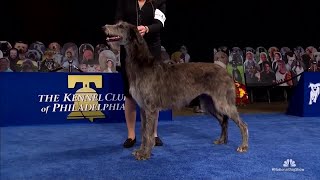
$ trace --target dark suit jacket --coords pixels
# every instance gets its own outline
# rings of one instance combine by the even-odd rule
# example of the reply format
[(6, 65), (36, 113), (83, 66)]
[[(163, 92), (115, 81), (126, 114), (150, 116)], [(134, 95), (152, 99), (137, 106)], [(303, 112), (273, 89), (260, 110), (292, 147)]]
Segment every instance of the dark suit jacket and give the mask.
[(162, 22), (154, 18), (156, 9), (160, 10), (164, 15), (166, 12), (166, 0), (147, 0), (143, 6), (140, 10), (137, 0), (116, 0), (118, 1), (115, 19), (115, 23), (120, 20), (125, 21), (131, 24), (139, 26), (140, 25), (146, 26), (149, 28), (149, 32), (144, 35), (144, 40), (145, 39), (149, 47), (149, 49), (154, 56), (159, 57), (161, 56), (161, 42), (160, 35), (161, 31), (164, 26), (163, 26)]

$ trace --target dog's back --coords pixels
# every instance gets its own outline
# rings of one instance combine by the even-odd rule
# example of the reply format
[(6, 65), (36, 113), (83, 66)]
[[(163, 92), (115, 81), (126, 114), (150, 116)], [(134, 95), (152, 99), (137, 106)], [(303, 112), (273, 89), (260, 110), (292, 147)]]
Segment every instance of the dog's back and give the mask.
[(196, 97), (202, 94), (209, 94), (217, 98), (225, 97), (228, 91), (231, 102), (235, 100), (235, 87), (231, 75), (227, 73), (227, 71), (218, 65), (211, 63), (183, 63), (179, 64), (162, 64), (147, 72), (141, 72), (146, 74), (138, 82), (142, 84), (147, 84), (147, 87), (140, 89), (142, 96), (150, 96), (160, 109), (176, 108), (180, 108), (186, 105)]

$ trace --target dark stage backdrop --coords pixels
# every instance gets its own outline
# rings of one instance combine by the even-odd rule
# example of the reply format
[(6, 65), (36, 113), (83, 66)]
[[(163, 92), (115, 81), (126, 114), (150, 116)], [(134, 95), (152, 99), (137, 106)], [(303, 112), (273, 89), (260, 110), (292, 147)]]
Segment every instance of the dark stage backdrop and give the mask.
[[(231, 47), (236, 46), (242, 47), (273, 46), (289, 46), (294, 47), (298, 45), (305, 46), (312, 45), (318, 47), (319, 43), (318, 23), (319, 17), (317, 13), (318, 6), (302, 1), (295, 2), (291, 1), (286, 2), (256, 1), (251, 2), (245, 1), (234, 1), (229, 0), (217, 1), (205, 0), (201, 1), (181, 0), (167, 0), (167, 20), (165, 29), (162, 36), (163, 44), (169, 53), (174, 52), (181, 44), (185, 44), (189, 49), (189, 53), (193, 59), (204, 61), (212, 61), (212, 48), (223, 45)], [(0, 40), (7, 40), (11, 42), (18, 40), (25, 40), (32, 42), (37, 40), (46, 43), (57, 41), (63, 44), (70, 41), (78, 44), (85, 43), (90, 43), (94, 44), (103, 43), (105, 38), (101, 30), (101, 26), (107, 23), (112, 23), (115, 11), (115, 4), (116, 0), (92, 0), (88, 1), (62, 0), (29, 0), (27, 1), (15, 0), (9, 1), (1, 1), (2, 11)]]

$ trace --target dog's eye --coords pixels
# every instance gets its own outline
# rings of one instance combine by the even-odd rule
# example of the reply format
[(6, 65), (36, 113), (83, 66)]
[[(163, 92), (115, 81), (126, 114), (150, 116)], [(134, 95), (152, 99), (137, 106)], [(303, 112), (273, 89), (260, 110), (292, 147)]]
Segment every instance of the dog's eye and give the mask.
[(124, 28), (124, 27), (121, 23), (119, 26), (120, 28)]

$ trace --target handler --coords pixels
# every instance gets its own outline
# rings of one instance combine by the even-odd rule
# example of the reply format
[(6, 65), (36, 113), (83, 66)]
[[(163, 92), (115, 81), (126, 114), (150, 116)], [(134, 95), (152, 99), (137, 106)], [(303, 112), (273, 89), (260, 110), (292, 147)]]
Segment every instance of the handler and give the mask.
[[(166, 0), (116, 0), (118, 1), (115, 20), (117, 22), (121, 20), (137, 26), (139, 32), (144, 38), (152, 55), (158, 60), (161, 61), (161, 44), (160, 33), (164, 25), (166, 18), (165, 14), (166, 12)], [(121, 71), (123, 79), (124, 84), (125, 106), (125, 114), (126, 122), (128, 130), (128, 137), (123, 145), (125, 148), (129, 148), (133, 146), (136, 142), (135, 130), (136, 118), (136, 104), (129, 92), (129, 84), (125, 68), (125, 50), (122, 45), (120, 48), (120, 53)], [(162, 146), (163, 144), (161, 140), (158, 136), (157, 130), (159, 111), (158, 113), (157, 119), (155, 122), (154, 134), (155, 140), (155, 146)]]

